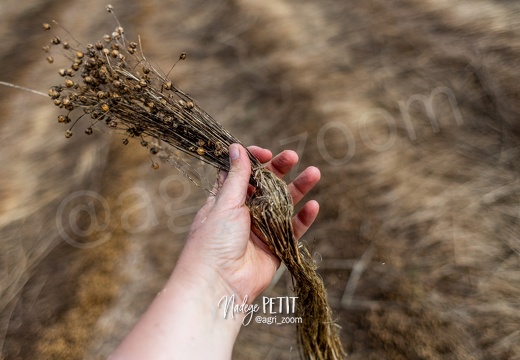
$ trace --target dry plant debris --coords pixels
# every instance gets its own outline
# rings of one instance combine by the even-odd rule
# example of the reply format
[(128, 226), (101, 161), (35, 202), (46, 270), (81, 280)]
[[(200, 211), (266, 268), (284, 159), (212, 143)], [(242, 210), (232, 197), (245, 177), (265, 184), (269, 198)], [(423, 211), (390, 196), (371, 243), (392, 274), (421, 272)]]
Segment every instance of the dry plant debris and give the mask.
[[(64, 132), (67, 138), (71, 137), (80, 119), (89, 119), (89, 124), (84, 131), (87, 135), (92, 135), (95, 129), (104, 124), (117, 133), (123, 134), (123, 144), (127, 144), (130, 138), (135, 138), (151, 153), (169, 162), (189, 177), (184, 169), (187, 163), (179, 153), (183, 153), (201, 160), (220, 170), (229, 171), (229, 145), (240, 142), (208, 114), (187, 94), (173, 84), (166, 74), (160, 73), (143, 55), (140, 43), (129, 41), (124, 37), (124, 29), (113, 15), (118, 25), (114, 31), (93, 44), (87, 44), (84, 48), (70, 35), (70, 41), (54, 36), (50, 45), (44, 47), (48, 63), (54, 63), (53, 53), (56, 48), (60, 49), (71, 62), (70, 68), (58, 70), (59, 75), (64, 78), (61, 84), (52, 86), (47, 93), (56, 106), (67, 111), (65, 115), (58, 115), (58, 123), (73, 124)], [(295, 239), (292, 226), (293, 204), (285, 182), (263, 167), (259, 160), (249, 153), (252, 166), (251, 184), (255, 189), (247, 200), (253, 226), (269, 247), (287, 267), (292, 276), (295, 295), (299, 297), (295, 316), (302, 317), (302, 323), (298, 325), (298, 343), (304, 359), (342, 359), (345, 355), (338, 336), (338, 328), (333, 321), (323, 282), (315, 272), (316, 266), (307, 249)], [(182, 53), (177, 61), (186, 59), (186, 53)], [(113, 6), (107, 5), (107, 11), (113, 14)], [(51, 25), (46, 23), (43, 30), (51, 30)], [(154, 170), (160, 166), (155, 162), (151, 162)]]

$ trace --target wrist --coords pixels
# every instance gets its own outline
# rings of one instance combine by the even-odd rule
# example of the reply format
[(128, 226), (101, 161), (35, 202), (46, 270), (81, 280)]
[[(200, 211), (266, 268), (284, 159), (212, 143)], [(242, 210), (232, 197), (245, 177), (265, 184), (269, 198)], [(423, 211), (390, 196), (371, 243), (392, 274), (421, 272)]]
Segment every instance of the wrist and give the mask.
[(209, 359), (230, 359), (235, 341), (242, 324), (243, 314), (239, 313), (224, 315), (223, 306), (218, 307), (220, 300), (224, 297), (233, 295), (220, 279), (218, 274), (207, 269), (203, 272), (192, 273), (191, 269), (195, 268), (202, 272), (201, 265), (186, 267), (180, 260), (173, 273), (161, 292), (157, 296), (147, 311), (115, 353), (112, 358), (137, 359), (147, 358), (162, 359)]

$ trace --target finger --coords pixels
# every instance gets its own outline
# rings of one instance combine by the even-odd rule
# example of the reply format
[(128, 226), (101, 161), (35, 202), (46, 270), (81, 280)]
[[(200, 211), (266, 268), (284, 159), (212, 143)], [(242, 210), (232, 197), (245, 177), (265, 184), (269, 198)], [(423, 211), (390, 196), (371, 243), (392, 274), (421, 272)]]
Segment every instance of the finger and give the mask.
[(229, 150), (230, 162), (231, 166), (219, 192), (217, 202), (225, 201), (226, 205), (230, 207), (240, 207), (245, 204), (251, 170), (250, 160), (244, 147), (238, 144), (232, 144)]
[(321, 174), (318, 168), (311, 166), (307, 168), (299, 175), (288, 185), (288, 189), (292, 198), (294, 206), (316, 185), (321, 178)]
[(266, 163), (272, 159), (272, 153), (270, 150), (266, 149), (256, 146), (250, 146), (246, 148), (262, 163)]
[(304, 235), (315, 220), (318, 214), (319, 210), (319, 202), (312, 200), (307, 202), (293, 219), (292, 221), (293, 225), (293, 229), (296, 240), (298, 240)]
[(271, 159), (271, 160), (266, 166), (266, 168), (273, 172), (277, 176), (282, 179), (297, 163), (299, 159), (297, 153), (291, 150), (285, 150)]

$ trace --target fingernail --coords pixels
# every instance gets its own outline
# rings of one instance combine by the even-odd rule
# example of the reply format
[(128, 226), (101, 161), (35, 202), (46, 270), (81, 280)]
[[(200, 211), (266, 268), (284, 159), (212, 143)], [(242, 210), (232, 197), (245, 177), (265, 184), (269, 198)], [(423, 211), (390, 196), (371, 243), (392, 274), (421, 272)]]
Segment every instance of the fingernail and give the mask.
[(232, 144), (229, 149), (229, 152), (230, 160), (235, 160), (239, 158), (239, 149), (237, 144)]

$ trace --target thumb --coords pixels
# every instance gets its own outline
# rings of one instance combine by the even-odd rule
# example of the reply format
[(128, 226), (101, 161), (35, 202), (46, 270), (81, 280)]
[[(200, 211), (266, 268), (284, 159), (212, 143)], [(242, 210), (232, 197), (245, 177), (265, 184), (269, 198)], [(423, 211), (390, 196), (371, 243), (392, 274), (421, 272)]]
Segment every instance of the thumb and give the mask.
[(218, 201), (223, 201), (228, 207), (239, 207), (245, 204), (251, 171), (251, 166), (249, 158), (244, 147), (238, 144), (232, 144), (229, 149), (230, 165), (230, 169), (219, 192)]

